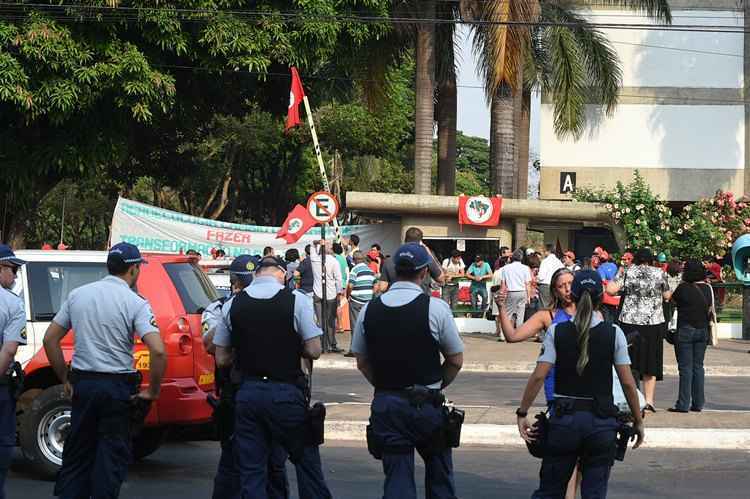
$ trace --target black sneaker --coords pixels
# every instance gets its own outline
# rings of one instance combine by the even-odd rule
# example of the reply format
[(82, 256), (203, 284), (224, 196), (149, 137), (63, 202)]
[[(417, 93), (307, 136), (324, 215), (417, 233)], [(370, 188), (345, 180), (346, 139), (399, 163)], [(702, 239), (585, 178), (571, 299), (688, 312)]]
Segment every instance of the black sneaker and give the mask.
[(702, 412), (702, 408), (698, 408), (692, 407), (690, 409), (691, 412)]
[(355, 354), (354, 353), (350, 351), (350, 352), (345, 353), (344, 356), (347, 357), (351, 357), (349, 358), (355, 357)]
[(686, 413), (690, 412), (688, 410), (684, 410), (673, 407), (671, 407), (667, 409), (668, 412), (677, 413)]

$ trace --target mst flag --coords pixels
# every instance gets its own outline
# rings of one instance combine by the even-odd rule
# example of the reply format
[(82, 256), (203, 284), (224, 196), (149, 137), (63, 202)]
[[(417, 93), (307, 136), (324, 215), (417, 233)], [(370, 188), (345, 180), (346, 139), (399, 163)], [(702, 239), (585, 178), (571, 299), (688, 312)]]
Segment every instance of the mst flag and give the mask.
[(297, 69), (294, 67), (290, 67), (292, 78), (287, 118), (286, 122), (285, 131), (301, 124), (299, 109), (299, 105), (303, 102), (304, 92), (300, 78)]
[(307, 209), (301, 205), (297, 204), (287, 217), (284, 223), (276, 235), (276, 238), (284, 238), (288, 244), (293, 243), (300, 239), (308, 230), (316, 225), (316, 221), (311, 217)]
[(502, 199), (499, 195), (491, 198), (483, 196), (469, 196), (461, 195), (459, 198), (459, 204), (458, 221), (460, 225), (496, 226), (499, 224), (502, 205)]

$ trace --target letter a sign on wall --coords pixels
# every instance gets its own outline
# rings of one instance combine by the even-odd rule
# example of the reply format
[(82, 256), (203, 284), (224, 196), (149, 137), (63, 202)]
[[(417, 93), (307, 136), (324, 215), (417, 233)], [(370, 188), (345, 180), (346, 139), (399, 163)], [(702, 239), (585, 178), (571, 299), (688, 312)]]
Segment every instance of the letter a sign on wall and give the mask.
[(575, 192), (576, 184), (576, 172), (560, 172), (560, 194), (571, 194)]
[(308, 211), (312, 218), (318, 223), (326, 223), (332, 221), (338, 213), (339, 208), (338, 201), (331, 193), (322, 191), (312, 194), (308, 201), (307, 206)]

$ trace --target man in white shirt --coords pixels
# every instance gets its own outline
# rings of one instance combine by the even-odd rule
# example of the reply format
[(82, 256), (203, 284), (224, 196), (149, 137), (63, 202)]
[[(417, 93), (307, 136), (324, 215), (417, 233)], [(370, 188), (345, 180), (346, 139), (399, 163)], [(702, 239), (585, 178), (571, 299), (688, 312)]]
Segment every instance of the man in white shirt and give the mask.
[(531, 293), (531, 281), (532, 277), (530, 268), (522, 263), (524, 253), (522, 249), (518, 249), (513, 252), (511, 258), (512, 262), (501, 269), (501, 278), (506, 287), (508, 294), (506, 301), (506, 310), (508, 314), (514, 322), (514, 327), (518, 327), (524, 322), (525, 308), (530, 301)]
[(332, 250), (330, 241), (326, 245), (326, 260), (325, 264), (326, 276), (326, 303), (325, 318), (323, 314), (323, 293), (321, 255), (321, 242), (316, 241), (311, 248), (310, 257), (313, 273), (313, 300), (316, 317), (319, 325), (324, 332), (322, 346), (323, 353), (340, 353), (344, 352), (337, 347), (337, 343), (335, 335), (338, 300), (344, 294), (343, 279), (340, 265), (336, 259)]
[(541, 262), (537, 277), (538, 288), (541, 307), (546, 308), (550, 306), (551, 302), (550, 288), (551, 278), (555, 271), (565, 266), (554, 253), (554, 247), (551, 243), (547, 243), (544, 247), (543, 254), (544, 258)]
[(449, 305), (451, 310), (455, 310), (458, 300), (457, 301), (459, 286), (458, 278), (465, 276), (465, 265), (458, 250), (454, 249), (451, 254), (451, 258), (446, 258), (442, 263), (443, 272), (446, 277), (446, 281), (443, 287), (443, 292), (442, 297)]

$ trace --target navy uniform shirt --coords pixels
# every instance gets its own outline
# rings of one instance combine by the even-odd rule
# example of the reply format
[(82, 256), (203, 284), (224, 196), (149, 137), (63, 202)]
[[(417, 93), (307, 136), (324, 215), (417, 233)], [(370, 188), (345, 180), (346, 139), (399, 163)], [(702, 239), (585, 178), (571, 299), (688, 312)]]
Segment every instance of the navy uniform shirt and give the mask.
[(77, 370), (110, 373), (130, 373), (135, 372), (133, 365), (133, 350), (135, 334), (140, 338), (152, 333), (158, 333), (158, 328), (149, 303), (129, 287), (124, 280), (116, 276), (109, 275), (98, 281), (82, 286), (71, 291), (68, 297), (53, 320), (58, 325), (66, 329), (72, 328), (75, 332), (75, 340), (72, 367)]

